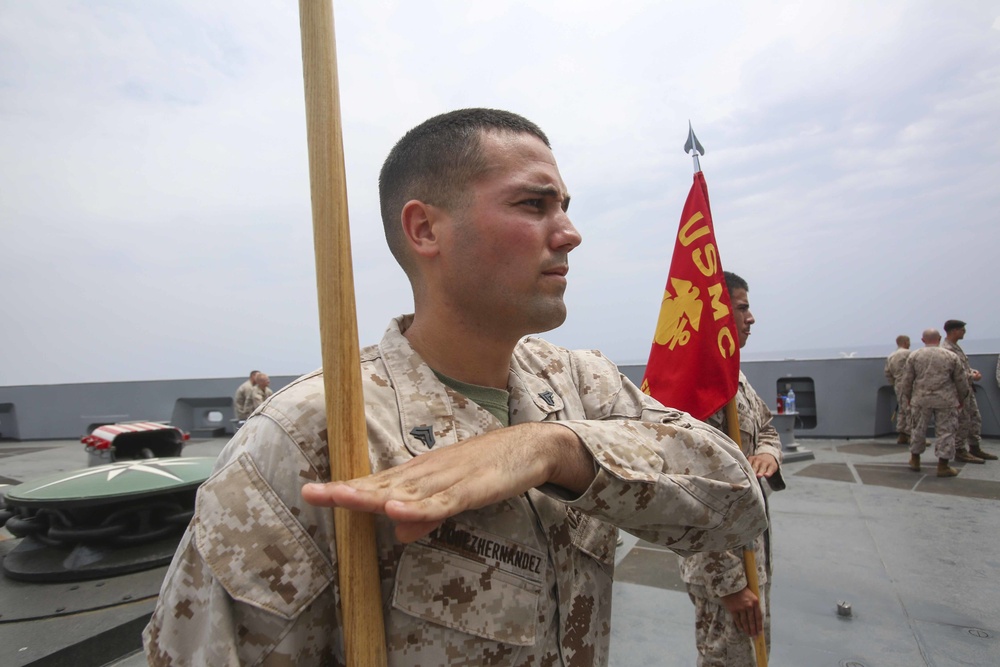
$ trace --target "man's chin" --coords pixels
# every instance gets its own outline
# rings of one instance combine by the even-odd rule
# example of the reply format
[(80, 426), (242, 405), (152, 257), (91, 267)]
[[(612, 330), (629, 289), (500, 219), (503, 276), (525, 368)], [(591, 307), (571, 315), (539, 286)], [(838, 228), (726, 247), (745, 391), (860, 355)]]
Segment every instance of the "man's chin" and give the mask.
[(538, 311), (532, 319), (532, 333), (543, 333), (557, 328), (563, 324), (567, 317), (567, 310), (564, 302), (560, 299), (558, 302), (546, 304), (545, 308)]

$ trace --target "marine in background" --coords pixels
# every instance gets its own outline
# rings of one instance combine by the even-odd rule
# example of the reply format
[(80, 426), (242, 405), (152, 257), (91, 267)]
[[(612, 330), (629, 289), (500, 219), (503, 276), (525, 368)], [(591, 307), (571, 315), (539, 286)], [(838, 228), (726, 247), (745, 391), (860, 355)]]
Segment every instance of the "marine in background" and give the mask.
[(960, 320), (947, 320), (944, 325), (946, 335), (940, 346), (958, 355), (961, 361), (969, 391), (959, 413), (959, 422), (956, 435), (956, 460), (972, 463), (982, 463), (986, 460), (998, 460), (997, 456), (982, 449), (981, 433), (982, 429), (982, 420), (975, 393), (974, 383), (983, 379), (980, 371), (971, 368), (967, 356), (958, 342), (964, 338), (966, 331), (966, 323)]
[(899, 444), (908, 444), (910, 440), (910, 407), (901, 397), (900, 385), (907, 357), (910, 353), (910, 337), (905, 335), (901, 335), (896, 338), (897, 349), (887, 357), (884, 371), (886, 379), (894, 389), (897, 400), (896, 423)]
[(256, 386), (256, 379), (260, 371), (254, 370), (250, 372), (248, 379), (241, 384), (236, 391), (233, 398), (233, 404), (234, 410), (237, 420), (242, 421), (246, 419), (253, 410), (249, 408), (249, 404)]
[[(769, 651), (770, 643), (770, 584), (772, 569), (770, 527), (753, 541), (760, 595), (755, 595), (748, 586), (741, 547), (732, 550), (700, 553), (680, 558), (680, 573), (695, 608), (695, 634), (699, 667), (753, 667), (757, 665), (752, 637), (763, 631)], [(780, 469), (782, 453), (779, 435), (771, 423), (771, 412), (741, 371), (736, 399), (742, 450), (759, 478), (768, 480), (771, 490), (785, 489)], [(741, 349), (746, 344), (755, 320), (750, 310), (746, 280), (726, 270), (725, 275)], [(725, 433), (729, 433), (723, 408), (705, 421)]]
[(256, 376), (255, 385), (245, 405), (248, 411), (248, 416), (254, 412), (263, 402), (273, 395), (273, 391), (270, 387), (270, 381), (269, 376), (265, 373), (261, 372)]
[(921, 339), (925, 346), (911, 353), (905, 365), (901, 387), (902, 396), (911, 406), (912, 426), (909, 468), (917, 472), (922, 471), (920, 458), (926, 447), (926, 431), (932, 417), (935, 425), (935, 455), (938, 460), (936, 473), (938, 477), (955, 477), (959, 472), (949, 465), (951, 460), (956, 458), (956, 431), (958, 427), (959, 407), (966, 400), (969, 388), (964, 369), (958, 355), (940, 346), (941, 336), (938, 330), (932, 328), (924, 331)]

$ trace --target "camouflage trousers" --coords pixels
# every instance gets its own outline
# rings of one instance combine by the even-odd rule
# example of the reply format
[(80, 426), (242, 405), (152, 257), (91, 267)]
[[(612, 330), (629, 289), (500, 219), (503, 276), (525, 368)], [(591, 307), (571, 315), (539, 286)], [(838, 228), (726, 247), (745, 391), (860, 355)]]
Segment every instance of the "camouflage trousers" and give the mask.
[(899, 387), (894, 387), (897, 399), (896, 422), (896, 429), (898, 433), (910, 435), (911, 431), (911, 410), (908, 402), (902, 399)]
[(937, 458), (950, 460), (955, 458), (956, 446), (956, 433), (959, 421), (958, 412), (954, 407), (944, 408), (921, 407), (913, 406), (910, 412), (913, 419), (910, 443), (910, 454), (920, 455), (926, 450), (926, 431), (932, 415), (935, 421), (935, 436), (934, 451)]
[[(698, 655), (697, 667), (757, 667), (753, 639), (740, 631), (719, 598), (708, 598), (697, 594), (705, 591), (701, 586), (688, 585), (689, 596), (695, 607), (695, 636)], [(770, 611), (769, 606), (770, 582), (763, 584), (760, 599), (764, 621), (765, 643), (770, 651)]]
[(971, 448), (978, 450), (981, 446), (982, 419), (974, 393), (970, 391), (970, 393), (958, 415), (958, 424), (956, 432), (956, 448), (960, 450)]

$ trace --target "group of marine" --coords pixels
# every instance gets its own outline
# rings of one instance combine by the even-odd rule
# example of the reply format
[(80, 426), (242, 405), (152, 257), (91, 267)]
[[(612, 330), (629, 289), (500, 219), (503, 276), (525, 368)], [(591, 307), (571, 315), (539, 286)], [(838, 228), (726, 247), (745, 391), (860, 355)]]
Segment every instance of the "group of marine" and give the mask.
[[(922, 471), (920, 457), (927, 448), (927, 428), (933, 423), (935, 436), (934, 453), (937, 458), (937, 477), (955, 477), (959, 472), (949, 464), (953, 460), (966, 463), (981, 464), (988, 460), (998, 460), (997, 456), (982, 449), (981, 436), (982, 421), (975, 393), (974, 383), (982, 380), (982, 373), (971, 367), (967, 356), (959, 344), (966, 334), (966, 322), (951, 318), (944, 323), (944, 339), (937, 329), (929, 328), (921, 334), (924, 347), (910, 352), (910, 337), (903, 335), (896, 337), (897, 349), (887, 358), (884, 375), (894, 388), (897, 398), (896, 425), (899, 444), (909, 444), (911, 455), (908, 466), (915, 471)], [(1000, 385), (1000, 359), (998, 359), (997, 381)]]

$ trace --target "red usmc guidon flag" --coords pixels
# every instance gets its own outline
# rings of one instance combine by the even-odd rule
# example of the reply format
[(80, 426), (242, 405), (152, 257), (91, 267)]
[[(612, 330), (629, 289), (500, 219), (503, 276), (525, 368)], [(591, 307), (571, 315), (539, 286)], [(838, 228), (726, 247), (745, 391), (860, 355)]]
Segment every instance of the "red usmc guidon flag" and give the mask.
[(739, 343), (712, 222), (707, 189), (703, 173), (699, 171), (695, 175), (681, 218), (663, 299), (641, 389), (665, 405), (687, 412), (702, 421), (723, 407), (737, 392), (739, 371)]

